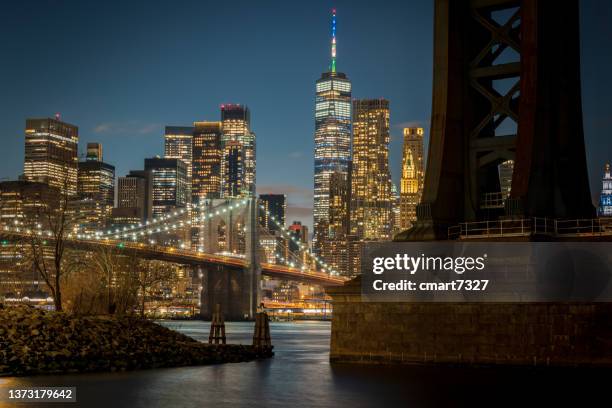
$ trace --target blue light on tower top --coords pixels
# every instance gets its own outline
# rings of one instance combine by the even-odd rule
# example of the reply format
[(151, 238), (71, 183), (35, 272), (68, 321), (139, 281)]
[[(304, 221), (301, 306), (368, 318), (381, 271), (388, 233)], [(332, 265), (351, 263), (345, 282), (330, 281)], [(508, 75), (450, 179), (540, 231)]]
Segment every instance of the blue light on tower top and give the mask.
[(332, 34), (331, 53), (331, 72), (334, 73), (336, 72), (336, 9), (332, 9), (331, 33)]

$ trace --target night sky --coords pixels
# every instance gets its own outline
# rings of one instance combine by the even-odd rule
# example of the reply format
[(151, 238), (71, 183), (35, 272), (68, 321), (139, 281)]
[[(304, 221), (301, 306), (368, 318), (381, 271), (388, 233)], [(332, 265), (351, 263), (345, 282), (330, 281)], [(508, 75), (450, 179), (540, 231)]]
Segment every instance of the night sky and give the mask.
[[(1, 178), (15, 178), (22, 172), (25, 118), (61, 115), (63, 120), (79, 126), (81, 154), (89, 141), (103, 142), (105, 161), (115, 165), (118, 177), (143, 166), (143, 158), (163, 154), (163, 129), (165, 125), (189, 125), (196, 120), (219, 120), (220, 103), (244, 103), (251, 108), (252, 126), (257, 135), (257, 193), (287, 193), (290, 207), (288, 223), (297, 218), (311, 225), (314, 113), (314, 82), (329, 65), (329, 10), (337, 8), (338, 70), (347, 74), (352, 82), (354, 98), (389, 98), (391, 109), (391, 167), (396, 184), (399, 178), (401, 158), (401, 128), (407, 125), (424, 125), (428, 130), (431, 104), (433, 1), (237, 1), (33, 1), (4, 2), (0, 19), (0, 130), (1, 144), (0, 171)], [(586, 140), (592, 193), (597, 196), (603, 164), (612, 158), (612, 74), (612, 1), (581, 1), (582, 82)]]

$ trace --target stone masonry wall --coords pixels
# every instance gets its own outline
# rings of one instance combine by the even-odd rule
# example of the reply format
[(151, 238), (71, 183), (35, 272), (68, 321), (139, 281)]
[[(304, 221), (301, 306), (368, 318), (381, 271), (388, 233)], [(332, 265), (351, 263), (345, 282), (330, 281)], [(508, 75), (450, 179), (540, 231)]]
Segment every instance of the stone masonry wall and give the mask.
[(461, 303), (375, 303), (361, 302), (360, 295), (345, 289), (332, 290), (334, 312), (332, 324), (331, 353), (330, 358), (332, 362), (387, 363), (415, 364), (422, 363), (532, 365), (593, 365), (612, 366), (612, 304), (604, 303), (579, 304)]

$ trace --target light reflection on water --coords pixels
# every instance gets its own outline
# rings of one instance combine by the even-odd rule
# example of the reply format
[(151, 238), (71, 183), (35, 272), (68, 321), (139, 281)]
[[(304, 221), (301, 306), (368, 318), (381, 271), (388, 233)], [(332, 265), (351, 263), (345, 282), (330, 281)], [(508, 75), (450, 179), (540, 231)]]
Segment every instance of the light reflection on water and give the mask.
[[(580, 394), (582, 405), (588, 397), (594, 398), (606, 390), (610, 370), (537, 370), (521, 368), (472, 368), (411, 366), (402, 368), (328, 364), (330, 328), (329, 322), (271, 322), (271, 330), (276, 356), (268, 360), (246, 363), (150, 370), (121, 373), (104, 373), (0, 379), (0, 389), (12, 386), (76, 386), (78, 403), (65, 406), (105, 407), (109, 408), (136, 407), (354, 407), (402, 406), (406, 407), (476, 405), (499, 406), (517, 398), (519, 405), (531, 404), (539, 399), (549, 402), (559, 399), (566, 403), (581, 390), (587, 390), (586, 394)], [(190, 321), (161, 323), (205, 342), (209, 333), (209, 323)], [(226, 322), (228, 342), (250, 344), (253, 332), (253, 323), (241, 322)], [(609, 406), (609, 396), (605, 391), (607, 401), (600, 406)], [(22, 406), (32, 407), (31, 403)]]

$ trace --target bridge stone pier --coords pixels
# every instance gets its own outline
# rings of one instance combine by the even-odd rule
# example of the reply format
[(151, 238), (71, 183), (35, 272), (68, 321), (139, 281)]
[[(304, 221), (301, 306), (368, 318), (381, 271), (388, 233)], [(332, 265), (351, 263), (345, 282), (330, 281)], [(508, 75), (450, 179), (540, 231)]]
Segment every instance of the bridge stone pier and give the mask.
[[(587, 223), (596, 226), (588, 237), (581, 229), (574, 228), (573, 241), (604, 241), (599, 220), (593, 220), (595, 213), (589, 190), (581, 108), (578, 0), (555, 2), (539, 0), (435, 0), (433, 86), (430, 142), (422, 200), (417, 207), (417, 220), (414, 226), (395, 237), (398, 242), (472, 239), (484, 222), (488, 227), (476, 239), (504, 241), (512, 240), (501, 232), (503, 228), (519, 226), (514, 239), (525, 241), (561, 241), (559, 225)], [(525, 365), (592, 365), (612, 366), (612, 304), (556, 302), (547, 303), (391, 302), (382, 303), (362, 301), (360, 277), (344, 286), (327, 291), (333, 298), (334, 313), (332, 323), (331, 360), (338, 362), (455, 363)], [(514, 165), (509, 188), (502, 186), (499, 165), (510, 162)], [(462, 227), (456, 236), (449, 233), (455, 227)], [(543, 232), (534, 221), (544, 220)], [(491, 234), (488, 224), (499, 226)], [(554, 234), (550, 233), (549, 223), (554, 223)], [(521, 229), (524, 225), (530, 225), (525, 234)]]
[(195, 266), (196, 279), (200, 280), (201, 289), (200, 300), (200, 313), (205, 318), (210, 318), (216, 304), (220, 304), (226, 319), (234, 320), (249, 319), (254, 319), (261, 297), (260, 288), (261, 268), (258, 250), (258, 241), (257, 214), (258, 208), (257, 199), (248, 199), (247, 205), (241, 205), (239, 210), (227, 211), (227, 206), (233, 201), (243, 203), (244, 199), (214, 199), (209, 201), (207, 210), (216, 214), (215, 207), (224, 207), (226, 211), (219, 210), (219, 214), (204, 221), (200, 228), (200, 245), (205, 253), (227, 253), (229, 257), (245, 257), (247, 266), (234, 266), (207, 264)]

